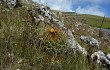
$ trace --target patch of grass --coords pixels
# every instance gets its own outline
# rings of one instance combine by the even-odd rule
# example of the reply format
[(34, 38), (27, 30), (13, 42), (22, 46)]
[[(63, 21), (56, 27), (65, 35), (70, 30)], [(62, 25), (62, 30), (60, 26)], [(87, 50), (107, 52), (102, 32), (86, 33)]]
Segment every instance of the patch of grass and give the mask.
[[(103, 18), (103, 17), (96, 16), (90, 15), (80, 15), (85, 18), (86, 22), (86, 24), (88, 24), (94, 27), (98, 27), (98, 29), (101, 25)], [(102, 28), (110, 28), (110, 18), (105, 18)]]
[[(83, 22), (93, 27), (98, 27), (98, 29), (101, 25), (103, 18), (103, 17), (93, 15), (81, 14), (70, 13), (66, 12), (68, 13), (64, 13), (67, 17), (70, 16), (68, 17), (73, 17), (78, 20)], [(102, 28), (110, 28), (110, 18), (108, 18), (106, 17), (103, 24)]]

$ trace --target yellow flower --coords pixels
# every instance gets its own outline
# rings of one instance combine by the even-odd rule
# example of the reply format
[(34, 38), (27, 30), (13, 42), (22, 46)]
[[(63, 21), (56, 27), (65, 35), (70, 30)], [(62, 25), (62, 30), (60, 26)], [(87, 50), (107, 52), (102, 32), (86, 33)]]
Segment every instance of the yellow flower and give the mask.
[(51, 33), (54, 33), (55, 31), (52, 27), (50, 30)]

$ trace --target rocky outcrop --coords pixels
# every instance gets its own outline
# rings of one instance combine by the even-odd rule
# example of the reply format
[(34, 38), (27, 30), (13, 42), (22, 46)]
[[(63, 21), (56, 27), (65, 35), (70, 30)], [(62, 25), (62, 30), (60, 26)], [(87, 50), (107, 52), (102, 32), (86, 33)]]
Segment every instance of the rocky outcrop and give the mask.
[(90, 36), (81, 36), (80, 39), (85, 42), (89, 44), (90, 46), (94, 46), (98, 48), (99, 48), (99, 44), (98, 40), (97, 40), (94, 38)]
[(0, 3), (5, 3), (6, 5), (6, 7), (10, 8), (8, 9), (13, 9), (15, 7), (20, 7), (26, 4), (29, 4), (27, 5), (32, 4), (32, 0), (0, 0)]
[(71, 30), (69, 28), (67, 33), (68, 35), (68, 41), (70, 45), (70, 47), (74, 49), (74, 51), (79, 51), (83, 53), (85, 55), (87, 55), (87, 52), (84, 47), (83, 49), (76, 41), (73, 35)]

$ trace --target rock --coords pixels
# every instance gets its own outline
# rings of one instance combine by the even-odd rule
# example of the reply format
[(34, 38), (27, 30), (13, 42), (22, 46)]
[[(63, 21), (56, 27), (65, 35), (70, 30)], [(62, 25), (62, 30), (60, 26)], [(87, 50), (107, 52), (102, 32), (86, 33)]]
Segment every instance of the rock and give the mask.
[(75, 26), (78, 27), (82, 25), (82, 23), (78, 22), (76, 22)]
[(110, 66), (110, 62), (106, 56), (103, 52), (99, 50), (100, 51), (94, 52), (91, 56), (92, 60), (94, 60), (94, 58), (97, 63), (101, 63), (101, 64), (105, 65), (109, 64)]
[(58, 20), (57, 19), (53, 19), (55, 23), (55, 24), (61, 28), (65, 27), (64, 26), (64, 24)]
[(31, 25), (33, 25), (33, 26), (37, 24), (37, 27), (41, 21), (44, 21), (44, 17), (43, 17), (40, 15), (37, 16), (39, 17), (33, 17), (31, 21)]
[(78, 51), (79, 51), (86, 56), (87, 56), (87, 52), (86, 49), (81, 47), (82, 46), (77, 43), (77, 45)]
[(22, 70), (20, 69), (15, 69), (18, 70)]
[(8, 0), (7, 3), (8, 8), (11, 9), (15, 7), (17, 3), (16, 0)]
[(38, 17), (41, 21), (44, 21), (44, 16), (43, 18), (40, 14)]
[(16, 63), (21, 64), (23, 61), (23, 59), (18, 59), (20, 60)]
[(68, 34), (67, 32), (68, 36), (68, 41), (70, 45), (70, 47), (74, 49), (74, 51), (79, 51), (83, 53), (81, 54), (87, 55), (87, 50), (86, 52), (85, 48), (83, 48), (76, 42), (74, 37), (70, 29), (68, 29)]
[(95, 39), (89, 36), (81, 36), (80, 39), (85, 42), (89, 44), (90, 46), (94, 46), (98, 48), (99, 48), (99, 42)]
[(10, 9), (13, 9), (15, 7), (21, 7), (26, 4), (28, 4), (28, 5), (32, 3), (32, 0), (0, 0), (0, 3), (5, 2), (7, 7)]
[(9, 57), (13, 58), (14, 56), (14, 54), (13, 53), (9, 53), (8, 56)]
[(108, 55), (106, 56), (109, 61), (110, 59), (110, 54), (106, 54)]
[(76, 31), (72, 30), (72, 34), (76, 33), (74, 32)]

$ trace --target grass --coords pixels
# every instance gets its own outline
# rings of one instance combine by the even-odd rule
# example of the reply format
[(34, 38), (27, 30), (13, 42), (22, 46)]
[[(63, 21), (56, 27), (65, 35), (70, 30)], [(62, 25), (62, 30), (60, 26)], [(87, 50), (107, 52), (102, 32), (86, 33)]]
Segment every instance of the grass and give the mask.
[(99, 70), (103, 69), (102, 66), (99, 65), (89, 61), (89, 60), (78, 52), (77, 54), (74, 54), (74, 52), (69, 46), (66, 41), (67, 41), (67, 36), (58, 28), (57, 27), (55, 28), (57, 31), (54, 36), (50, 33), (48, 31), (51, 27), (47, 25), (43, 25), (45, 24), (45, 22), (41, 22), (39, 26), (30, 26), (30, 23), (27, 21), (30, 21), (30, 16), (29, 16), (26, 8), (23, 8), (19, 7), (21, 8), (16, 8), (11, 10), (8, 12), (0, 12), (0, 69), (3, 70), (8, 70), (6, 69), (14, 70), (18, 69), (18, 68), (22, 70)]
[[(93, 27), (98, 27), (98, 29), (101, 25), (103, 18), (103, 17), (92, 15), (82, 14), (68, 13), (63, 13), (71, 17), (75, 17), (74, 18), (78, 19), (78, 20), (83, 22)], [(106, 17), (103, 24), (102, 28), (110, 28), (110, 18), (108, 18)], [(72, 15), (73, 16), (71, 16), (71, 15)]]
[[(101, 25), (103, 18), (103, 17), (96, 16), (88, 15), (89, 16), (85, 15), (81, 15), (85, 18), (87, 24), (88, 24), (94, 27), (98, 27), (98, 29)], [(110, 18), (105, 18), (102, 28), (110, 28)]]

